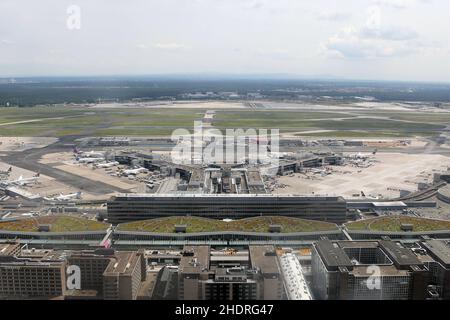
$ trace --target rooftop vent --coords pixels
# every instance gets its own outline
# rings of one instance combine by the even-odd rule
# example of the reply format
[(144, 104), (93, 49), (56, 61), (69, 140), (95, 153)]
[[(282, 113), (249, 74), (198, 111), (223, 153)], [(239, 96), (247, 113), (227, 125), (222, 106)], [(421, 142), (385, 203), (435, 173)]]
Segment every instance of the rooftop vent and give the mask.
[(38, 231), (41, 232), (50, 232), (51, 226), (50, 224), (39, 224), (38, 227)]
[(187, 227), (187, 225), (176, 225), (174, 226), (175, 230), (175, 233), (186, 233)]
[(282, 226), (280, 225), (270, 225), (269, 228), (269, 232), (272, 233), (281, 233), (282, 229)]
[(401, 226), (401, 230), (405, 232), (409, 232), (413, 231), (414, 227), (412, 224), (402, 224)]

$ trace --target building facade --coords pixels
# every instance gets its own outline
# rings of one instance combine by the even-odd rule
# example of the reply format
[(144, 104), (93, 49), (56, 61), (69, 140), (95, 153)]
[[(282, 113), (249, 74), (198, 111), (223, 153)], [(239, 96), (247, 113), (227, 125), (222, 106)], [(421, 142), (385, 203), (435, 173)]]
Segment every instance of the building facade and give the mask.
[(314, 220), (327, 221), (341, 224), (347, 220), (347, 208), (346, 201), (341, 197), (321, 197), (282, 195), (259, 195), (245, 194), (241, 195), (227, 194), (210, 195), (196, 194), (121, 194), (112, 198), (108, 203), (108, 219), (110, 223), (118, 223), (155, 218), (185, 215), (222, 219), (227, 218), (237, 219), (258, 216), (268, 216), (279, 215)]
[(285, 293), (278, 260), (273, 246), (250, 246), (248, 252), (244, 251), (238, 253), (234, 251), (226, 252), (212, 252), (209, 246), (184, 246), (183, 255), (180, 262), (178, 287), (180, 300), (279, 300), (285, 297)]

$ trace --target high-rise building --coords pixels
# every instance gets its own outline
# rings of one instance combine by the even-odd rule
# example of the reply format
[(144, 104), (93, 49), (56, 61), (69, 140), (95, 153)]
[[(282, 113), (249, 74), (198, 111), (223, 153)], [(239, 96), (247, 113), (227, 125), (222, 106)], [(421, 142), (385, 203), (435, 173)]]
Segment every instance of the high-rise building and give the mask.
[(83, 251), (73, 252), (68, 258), (69, 265), (74, 265), (80, 267), (81, 279), (81, 290), (95, 290), (100, 298), (107, 299), (133, 300), (137, 298), (138, 292), (142, 281), (145, 281), (146, 275), (146, 262), (143, 256), (143, 251), (115, 251), (111, 249), (101, 249), (93, 251)]
[(179, 300), (275, 300), (284, 298), (284, 289), (277, 257), (273, 246), (250, 246), (248, 251), (211, 251), (210, 246), (185, 246), (179, 268)]
[(50, 251), (46, 251), (41, 255), (21, 255), (20, 245), (18, 243), (0, 244), (0, 297), (7, 298), (50, 298), (64, 295), (66, 286), (66, 262), (64, 258), (57, 253)]
[(450, 300), (450, 247), (448, 243), (444, 241), (427, 239), (421, 243), (421, 247), (426, 250), (426, 255), (422, 252), (418, 251), (420, 258), (430, 271), (430, 278), (429, 285), (433, 286), (441, 299)]
[(331, 299), (354, 300), (360, 299), (369, 300), (375, 299), (380, 300), (390, 300), (425, 299), (426, 295), (429, 273), (426, 267), (411, 250), (398, 243), (386, 239), (378, 241), (340, 241), (332, 242), (326, 238), (314, 244), (312, 250), (312, 288), (316, 299)]

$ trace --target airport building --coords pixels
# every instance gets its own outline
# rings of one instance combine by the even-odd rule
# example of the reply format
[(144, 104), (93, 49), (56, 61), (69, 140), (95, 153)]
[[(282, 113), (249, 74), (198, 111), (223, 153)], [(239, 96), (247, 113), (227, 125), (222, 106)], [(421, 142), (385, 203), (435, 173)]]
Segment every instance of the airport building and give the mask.
[(280, 215), (290, 217), (296, 217), (311, 220), (329, 221), (335, 223), (344, 223), (347, 219), (347, 210), (346, 201), (341, 197), (302, 196), (286, 195), (255, 195), (247, 194), (243, 195), (225, 194), (214, 195), (192, 194), (119, 194), (108, 201), (107, 214), (109, 222), (114, 224), (129, 221), (144, 220), (152, 218), (188, 215), (220, 219), (229, 218), (237, 219), (258, 216), (267, 216)]
[(450, 203), (450, 186), (448, 185), (446, 185), (438, 190), (437, 194), (437, 198), (442, 201), (446, 203)]
[(313, 245), (312, 252), (312, 287), (315, 297), (319, 299), (332, 300), (425, 300), (429, 281), (429, 271), (423, 262), (409, 249), (400, 244), (387, 239), (376, 241), (341, 241), (333, 242), (327, 239), (322, 239)]
[(285, 298), (285, 293), (276, 252), (274, 246), (250, 246), (248, 251), (212, 252), (209, 246), (185, 246), (180, 263), (178, 277), (179, 300), (279, 300)]

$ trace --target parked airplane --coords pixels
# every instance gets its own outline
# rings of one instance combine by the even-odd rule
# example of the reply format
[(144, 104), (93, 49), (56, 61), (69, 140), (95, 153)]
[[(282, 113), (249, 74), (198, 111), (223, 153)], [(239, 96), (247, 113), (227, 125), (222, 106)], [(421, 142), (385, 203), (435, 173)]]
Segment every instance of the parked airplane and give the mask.
[(7, 170), (0, 170), (0, 175), (7, 175), (11, 173), (12, 171), (12, 167), (8, 167), (10, 168)]
[(146, 173), (148, 170), (146, 168), (140, 167), (140, 168), (125, 170), (124, 169), (121, 173), (124, 175), (136, 175), (140, 173)]
[(81, 192), (76, 192), (78, 193), (68, 194), (69, 195), (60, 194), (60, 195), (53, 198), (44, 198), (45, 200), (50, 201), (66, 201), (76, 199), (81, 199)]
[(103, 157), (104, 159), (105, 154), (102, 152), (96, 152), (92, 150), (93, 151), (88, 152), (84, 152), (79, 150), (75, 147), (74, 146), (73, 153), (74, 153), (76, 157), (89, 158), (98, 158)]
[(23, 178), (23, 176), (20, 176), (17, 180), (5, 181), (1, 182), (5, 185), (10, 186), (25, 186), (31, 183), (37, 183), (37, 182), (40, 177), (40, 173), (37, 173), (37, 174), (30, 178)]
[(78, 161), (80, 163), (87, 163), (85, 164), (95, 163), (99, 162), (104, 161), (104, 158), (89, 158), (91, 157), (85, 158), (78, 158), (77, 156), (76, 161)]
[(98, 164), (94, 164), (95, 167), (102, 168), (108, 168), (113, 167), (119, 165), (119, 162), (113, 161), (114, 162), (102, 163)]

